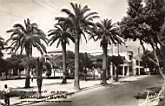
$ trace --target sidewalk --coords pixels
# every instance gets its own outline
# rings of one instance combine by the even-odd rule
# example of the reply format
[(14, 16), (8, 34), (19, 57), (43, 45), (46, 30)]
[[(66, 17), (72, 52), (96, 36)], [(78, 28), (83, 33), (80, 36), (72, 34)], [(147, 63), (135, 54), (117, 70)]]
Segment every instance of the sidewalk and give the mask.
[[(31, 98), (21, 99), (18, 97), (12, 97), (10, 100), (10, 104), (13, 105), (19, 105), (17, 104), (25, 105), (26, 103), (30, 103), (29, 101), (35, 102), (33, 101), (37, 101), (36, 102), (47, 100), (52, 98), (50, 97), (55, 97), (54, 91), (55, 92), (60, 91), (64, 91), (66, 92), (61, 95), (65, 96), (70, 95), (78, 92), (90, 89), (101, 87), (104, 87), (99, 83), (102, 81), (98, 80), (80, 81), (80, 87), (81, 87), (79, 91), (75, 90), (73, 86), (74, 86), (74, 80), (67, 80), (68, 83), (66, 84), (61, 84), (61, 79), (44, 79), (43, 82), (42, 90), (43, 92), (46, 91), (45, 93), (42, 93), (42, 96), (47, 97), (45, 98), (39, 99), (35, 98)], [(24, 91), (29, 92), (29, 91), (34, 92), (32, 91), (37, 91), (36, 81), (35, 79), (32, 83), (31, 81), (31, 88), (26, 89), (22, 87), (24, 87), (24, 81), (26, 80), (10, 80), (6, 81), (0, 81), (0, 90), (2, 89), (4, 84), (8, 84), (8, 86), (12, 88), (12, 90), (20, 91)], [(131, 76), (129, 77), (125, 77), (120, 79), (119, 82), (113, 82), (110, 80), (107, 81), (108, 84), (120, 84), (120, 81), (130, 81), (137, 80), (141, 78), (148, 77), (146, 76)], [(0, 102), (2, 103), (5, 101), (2, 99), (0, 99)], [(23, 102), (24, 100), (24, 104)], [(29, 102), (26, 102), (27, 101)]]

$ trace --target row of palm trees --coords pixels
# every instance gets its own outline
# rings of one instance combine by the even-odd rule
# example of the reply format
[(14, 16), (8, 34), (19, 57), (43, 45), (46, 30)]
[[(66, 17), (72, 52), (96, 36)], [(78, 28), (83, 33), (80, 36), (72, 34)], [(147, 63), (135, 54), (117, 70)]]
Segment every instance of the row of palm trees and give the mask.
[[(71, 3), (72, 10), (68, 9), (62, 9), (61, 11), (65, 13), (67, 15), (64, 17), (57, 17), (54, 19), (58, 22), (54, 25), (54, 29), (53, 29), (48, 32), (48, 36), (50, 36), (50, 39), (48, 39), (46, 34), (40, 29), (39, 29), (37, 24), (35, 23), (31, 23), (29, 19), (25, 20), (24, 21), (25, 26), (20, 24), (15, 24), (12, 29), (11, 29), (6, 32), (11, 34), (10, 38), (6, 41), (12, 48), (11, 51), (13, 53), (19, 52), (21, 54), (26, 53), (26, 54), (29, 58), (32, 57), (32, 49), (33, 47), (37, 48), (40, 52), (42, 54), (47, 53), (46, 48), (43, 42), (47, 45), (51, 45), (55, 42), (57, 42), (57, 48), (60, 44), (61, 45), (63, 53), (63, 72), (64, 74), (62, 83), (66, 83), (66, 44), (69, 44), (70, 39), (75, 45), (75, 67), (74, 86), (76, 89), (80, 89), (79, 80), (79, 52), (80, 40), (83, 36), (84, 37), (87, 43), (87, 40), (86, 35), (90, 35), (90, 38), (92, 38), (96, 41), (99, 40), (103, 51), (103, 65), (102, 84), (106, 84), (107, 61), (107, 49), (109, 44), (121, 44), (122, 42), (121, 38), (119, 36), (119, 28), (114, 25), (116, 24), (112, 24), (112, 21), (108, 19), (104, 19), (103, 21), (95, 23), (93, 19), (99, 18), (98, 13), (96, 12), (91, 12), (90, 8), (86, 5), (85, 6), (81, 6), (80, 4), (75, 3)], [(25, 85), (26, 88), (30, 87), (30, 67), (27, 71)]]

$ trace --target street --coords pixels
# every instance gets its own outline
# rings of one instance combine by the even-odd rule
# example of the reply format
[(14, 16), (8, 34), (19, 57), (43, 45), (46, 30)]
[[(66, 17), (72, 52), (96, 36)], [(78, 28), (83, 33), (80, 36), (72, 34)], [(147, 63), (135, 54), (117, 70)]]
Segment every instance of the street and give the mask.
[(136, 96), (138, 92), (142, 92), (146, 89), (144, 88), (159, 86), (161, 85), (162, 81), (160, 77), (161, 76), (148, 76), (141, 79), (134, 81), (120, 81), (120, 84), (111, 84), (105, 87), (98, 88), (93, 90), (85, 91), (78, 93), (67, 99), (65, 100), (68, 101), (72, 101), (72, 102), (48, 103), (44, 102), (37, 104), (32, 105), (34, 106), (137, 106), (139, 102), (138, 101), (135, 97)]

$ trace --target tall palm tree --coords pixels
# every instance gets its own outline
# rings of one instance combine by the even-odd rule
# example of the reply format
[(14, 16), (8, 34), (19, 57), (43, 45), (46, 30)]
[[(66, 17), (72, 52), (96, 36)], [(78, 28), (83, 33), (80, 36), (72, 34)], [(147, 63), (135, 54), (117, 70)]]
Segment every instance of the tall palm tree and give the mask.
[(105, 84), (106, 84), (106, 80), (107, 64), (107, 52), (108, 44), (121, 44), (122, 42), (121, 38), (118, 35), (118, 28), (113, 25), (115, 24), (112, 24), (112, 21), (108, 19), (103, 19), (105, 20), (100, 21), (102, 22), (96, 23), (96, 26), (91, 34), (91, 39), (92, 37), (95, 41), (100, 40), (100, 46), (102, 47), (103, 53), (103, 62), (102, 66), (103, 64), (102, 69), (103, 70), (102, 77), (102, 82), (100, 83)]
[(50, 30), (48, 36), (52, 36), (49, 41), (50, 45), (52, 45), (56, 40), (57, 42), (57, 47), (61, 44), (63, 56), (63, 78), (62, 83), (67, 83), (66, 77), (67, 73), (66, 68), (66, 44), (69, 44), (69, 40), (71, 40), (74, 44), (74, 39), (70, 32), (68, 27), (66, 23), (62, 22), (57, 22), (59, 23), (55, 24), (55, 29)]
[[(12, 29), (11, 29), (5, 32), (10, 33), (11, 33), (11, 36), (10, 37), (6, 42), (10, 44), (12, 54), (13, 53), (20, 52), (20, 54), (23, 54), (24, 51), (29, 58), (32, 57), (32, 49), (33, 47), (37, 48), (40, 52), (42, 54), (46, 53), (47, 52), (46, 49), (45, 45), (43, 43), (44, 41), (47, 45), (47, 40), (46, 36), (42, 30), (37, 27), (39, 26), (35, 23), (31, 23), (29, 19), (25, 20), (24, 21), (25, 26), (21, 24), (14, 24)], [(25, 83), (25, 87), (28, 88), (30, 87), (30, 68), (28, 68), (27, 71)]]
[(68, 17), (57, 17), (56, 19), (60, 20), (61, 21), (66, 21), (68, 23), (69, 27), (71, 30), (75, 40), (75, 72), (74, 79), (75, 77), (74, 86), (76, 89), (80, 89), (79, 80), (79, 50), (80, 40), (82, 36), (81, 36), (82, 34), (87, 42), (87, 40), (85, 36), (85, 32), (87, 32), (90, 28), (92, 24), (93, 26), (93, 20), (94, 18), (98, 18), (97, 13), (98, 12), (90, 12), (90, 10), (86, 4), (83, 8), (80, 4), (75, 3), (71, 3), (71, 8), (72, 6), (73, 11), (72, 11), (68, 9), (62, 9), (61, 11), (67, 14)]

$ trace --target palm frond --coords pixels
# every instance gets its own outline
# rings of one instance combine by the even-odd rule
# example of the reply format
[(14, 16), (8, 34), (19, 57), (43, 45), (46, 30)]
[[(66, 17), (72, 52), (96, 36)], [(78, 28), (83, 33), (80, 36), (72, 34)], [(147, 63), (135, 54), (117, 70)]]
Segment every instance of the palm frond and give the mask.
[(86, 19), (93, 16), (97, 16), (99, 14), (96, 12), (91, 12), (87, 14), (84, 16), (84, 19)]
[(67, 9), (62, 9), (61, 11), (66, 13), (67, 14), (71, 17), (75, 17), (73, 13), (71, 11)]
[(99, 29), (104, 29), (104, 27), (102, 23), (97, 22), (96, 25)]
[(34, 28), (38, 28), (38, 27), (37, 23), (33, 23), (30, 25)]
[(80, 34), (82, 34), (87, 44), (87, 39), (85, 34), (83, 32)]
[(78, 6), (78, 4), (76, 2), (75, 4), (71, 2), (70, 4), (73, 9), (74, 13), (77, 14)]
[(50, 47), (57, 39), (59, 39), (60, 36), (53, 36), (49, 39), (49, 43)]
[(48, 36), (52, 36), (57, 35), (59, 34), (57, 30), (55, 29), (56, 30), (52, 30), (48, 32)]
[(5, 31), (8, 33), (14, 32), (16, 32), (14, 31), (18, 29), (12, 29)]
[(69, 34), (68, 33), (68, 37), (74, 44), (75, 42), (75, 40), (73, 36)]
[(36, 44), (36, 46), (35, 47), (39, 50), (42, 55), (45, 54), (43, 52), (43, 48), (42, 50), (40, 46)]
[(48, 31), (48, 36), (51, 36), (53, 34), (49, 34), (56, 31), (56, 29), (52, 29)]
[(56, 17), (55, 20), (61, 21), (65, 21), (68, 20), (67, 17)]
[(59, 47), (60, 43), (61, 43), (63, 42), (59, 39), (58, 38), (56, 48)]
[(20, 43), (18, 41), (15, 46), (13, 48), (14, 53), (16, 53), (18, 50), (20, 46)]
[(25, 46), (25, 43), (22, 43), (20, 49), (20, 54), (22, 54)]
[(82, 9), (81, 14), (85, 14), (87, 11), (91, 11), (90, 10), (86, 4)]
[(86, 19), (92, 21), (94, 20), (92, 19), (96, 19), (100, 17), (98, 16), (91, 16)]
[[(48, 43), (48, 38), (47, 40), (46, 35), (41, 29), (35, 28), (36, 30), (37, 31), (32, 33), (35, 35), (35, 34), (38, 35), (38, 39), (39, 39), (43, 40), (47, 45)], [(36, 36), (34, 36), (34, 37), (35, 37)]]
[(27, 32), (26, 31), (23, 25), (19, 24), (16, 24), (12, 26), (17, 29), (21, 29), (23, 32)]
[(41, 43), (39, 44), (42, 49), (46, 54), (47, 52), (46, 47)]

